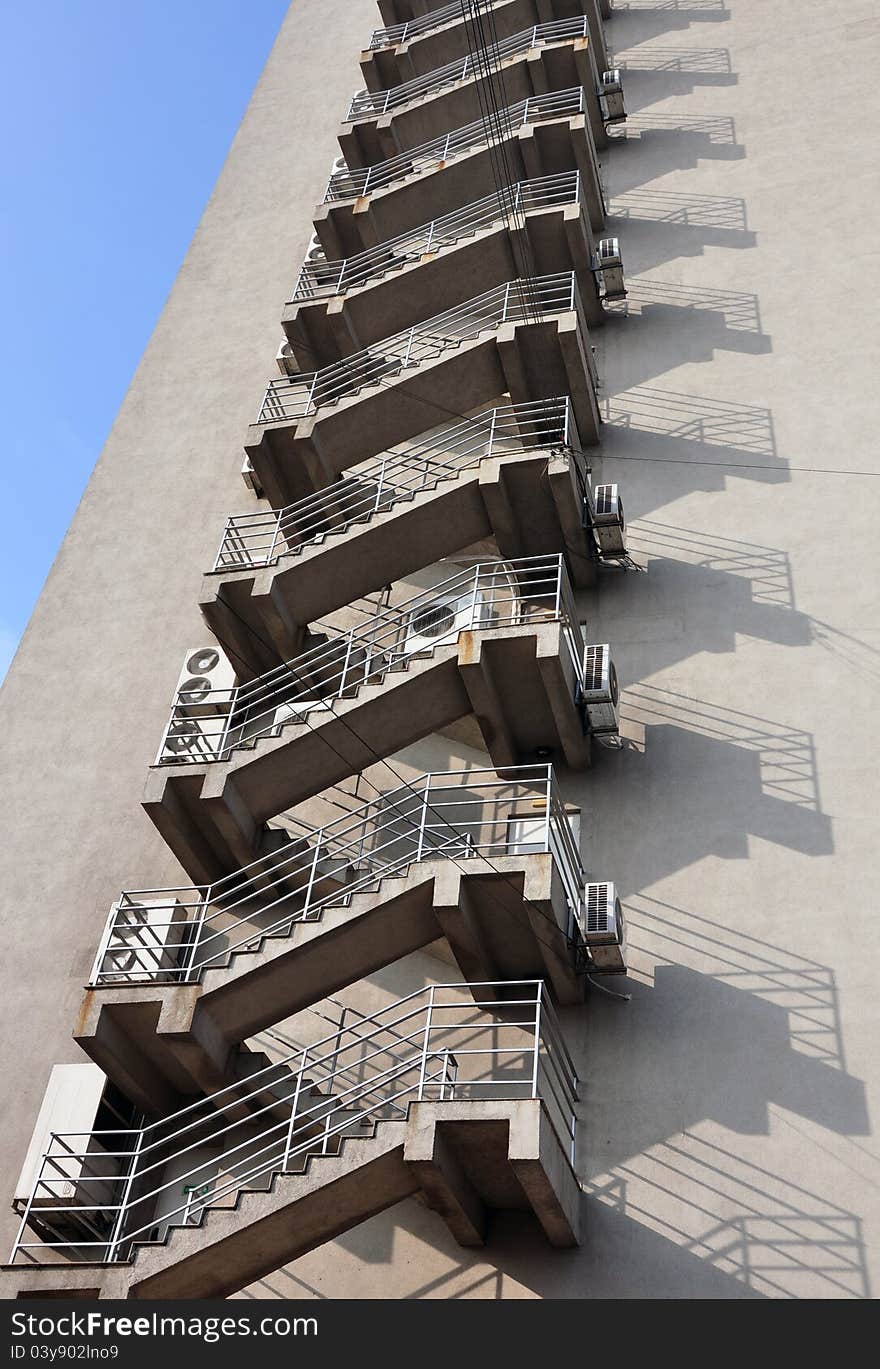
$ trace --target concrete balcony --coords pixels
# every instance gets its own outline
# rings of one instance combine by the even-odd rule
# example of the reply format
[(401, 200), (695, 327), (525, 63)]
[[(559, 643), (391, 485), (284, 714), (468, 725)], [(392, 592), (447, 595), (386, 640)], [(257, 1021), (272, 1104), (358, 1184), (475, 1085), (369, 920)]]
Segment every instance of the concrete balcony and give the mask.
[(602, 97), (601, 76), (589, 38), (588, 20), (583, 16), (530, 27), (494, 44), (384, 91), (356, 93), (337, 137), (349, 169), (365, 167), (416, 147), (437, 136), (481, 118), (487, 80), (494, 80), (503, 87), (505, 104), (579, 85), (583, 89), (586, 113), (597, 149), (606, 147), (608, 140)]
[(494, 134), (491, 147), (482, 118), (363, 170), (343, 169), (334, 172), (314, 217), (315, 231), (328, 257), (341, 260), (420, 226), (433, 217), (445, 216), (479, 200), (494, 183), (493, 167), (502, 156), (513, 183), (578, 170), (592, 228), (597, 233), (605, 221), (605, 204), (595, 143), (586, 114), (587, 98), (580, 86), (539, 96), (506, 107), (493, 122)]
[[(415, 17), (375, 30), (360, 60), (363, 79), (368, 91), (379, 91), (405, 82), (467, 55), (475, 38), (472, 24), (463, 18), (460, 4), (455, 0)], [(608, 65), (603, 29), (595, 0), (495, 0), (483, 8), (491, 17), (494, 35), (503, 40), (532, 25), (568, 19), (585, 14), (589, 24), (589, 38), (594, 49), (598, 70), (603, 71)]]
[(580, 438), (588, 447), (599, 443), (598, 384), (587, 325), (574, 273), (513, 281), (382, 341), (380, 345), (317, 371), (271, 381), (266, 390), (256, 423), (248, 429), (245, 445), (261, 488), (276, 508), (331, 483), (340, 473), (374, 452), (397, 447), (446, 419), (465, 416), (508, 396), (516, 404), (569, 394)]
[(531, 762), (549, 752), (576, 769), (589, 764), (590, 747), (580, 703), (586, 646), (561, 555), (514, 562), (494, 561), (452, 571), (443, 566), (425, 575), (446, 576), (441, 582), (374, 615), (366, 626), (328, 634), (319, 644), (267, 674), (219, 694), (216, 704), (209, 690), (195, 702), (183, 691), (178, 695), (145, 793), (144, 807), (187, 872), (201, 882), (230, 872), (257, 855), (265, 822), (420, 739), (475, 715), (475, 743), (485, 745), (496, 768)]
[(125, 892), (112, 908), (76, 1028), (78, 1044), (128, 1096), (152, 1116), (168, 1109), (176, 1098), (221, 1087), (239, 1067), (238, 1044), (416, 950), (429, 947), (474, 982), (525, 975), (546, 979), (558, 1002), (579, 1002), (583, 995), (583, 973), (590, 965), (592, 892), (607, 886), (587, 884), (573, 827), (580, 818), (562, 802), (550, 766), (512, 768), (503, 778), (488, 770), (422, 775), (318, 829), (296, 824), (299, 835), (250, 865), (208, 885)]
[[(419, 1191), (463, 1246), (483, 1245), (489, 1210), (531, 1209), (551, 1244), (570, 1247), (579, 1240), (579, 1187), (573, 1171), (578, 1080), (548, 995), (539, 981), (481, 985), (444, 984), (417, 992), (318, 1041), (292, 1051), (252, 1076), (151, 1124), (127, 1132), (52, 1135), (25, 1206), (7, 1277), (9, 1295), (81, 1295), (85, 1288), (105, 1298), (223, 1297)], [(499, 998), (509, 1011), (497, 1013)]]
[(464, 209), (341, 262), (310, 261), (303, 267), (292, 298), (282, 314), (282, 325), (298, 369), (308, 373), (376, 343), (432, 316), (439, 298), (450, 308), (521, 275), (526, 261), (536, 275), (575, 273), (586, 320), (592, 326), (605, 322), (600, 285), (600, 269), (578, 171), (516, 184), (502, 194), (495, 193)]
[(228, 520), (212, 572), (203, 581), (199, 606), (213, 633), (244, 673), (257, 675), (303, 649), (308, 625), (345, 605), (491, 537), (502, 556), (509, 559), (562, 553), (570, 580), (578, 588), (593, 584), (601, 551), (584, 525), (584, 500), (590, 491), (590, 479), (568, 398), (492, 409), (460, 423), (447, 425), (407, 449), (373, 459), (327, 487), (285, 508), (239, 515)]

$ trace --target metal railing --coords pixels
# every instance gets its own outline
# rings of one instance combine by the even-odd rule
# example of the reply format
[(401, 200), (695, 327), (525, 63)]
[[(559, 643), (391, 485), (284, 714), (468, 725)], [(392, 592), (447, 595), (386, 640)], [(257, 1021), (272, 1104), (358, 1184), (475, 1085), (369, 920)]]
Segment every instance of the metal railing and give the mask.
[(322, 542), (329, 534), (344, 534), (351, 526), (368, 524), (374, 517), (426, 490), (430, 490), (489, 459), (540, 452), (564, 453), (580, 461), (578, 436), (569, 397), (497, 407), (448, 427), (428, 439), (402, 451), (392, 451), (359, 466), (348, 477), (279, 510), (260, 510), (228, 518), (212, 571), (218, 572), (269, 565)]
[(435, 168), (455, 156), (476, 147), (493, 145), (501, 138), (506, 138), (525, 125), (539, 121), (572, 117), (585, 112), (586, 96), (582, 87), (572, 87), (563, 91), (546, 93), (528, 98), (504, 109), (492, 121), (492, 132), (488, 131), (484, 119), (477, 120), (393, 157), (361, 169), (342, 168), (331, 175), (323, 203), (349, 200), (364, 196), (414, 174)]
[(562, 884), (569, 910), (569, 938), (576, 944), (584, 930), (584, 866), (551, 765), (512, 766), (502, 779), (492, 770), (430, 772), (377, 797), (316, 830), (301, 823), (287, 845), (210, 884), (124, 892), (112, 908), (95, 960), (89, 983), (104, 986), (151, 982), (174, 984), (197, 982), (209, 968), (225, 968), (234, 955), (258, 953), (267, 939), (288, 938), (300, 923), (319, 921), (328, 907), (348, 906), (356, 894), (376, 891), (387, 877), (402, 874), (413, 864), (426, 859), (450, 859), (483, 874), (505, 859), (549, 852)]
[(412, 79), (380, 92), (358, 91), (352, 99), (344, 121), (351, 123), (382, 116), (420, 99), (431, 96), (468, 78), (479, 78), (485, 72), (496, 68), (506, 60), (545, 45), (572, 41), (589, 36), (588, 20), (584, 15), (572, 18), (540, 23), (481, 49), (480, 55), (476, 59), (470, 54)]
[(378, 344), (311, 373), (273, 378), (266, 389), (256, 421), (260, 424), (301, 419), (323, 408), (455, 349), (483, 332), (499, 328), (505, 322), (527, 322), (539, 317), (577, 310), (583, 323), (584, 319), (576, 277), (574, 271), (512, 280), (388, 338)]
[(141, 1245), (166, 1241), (177, 1227), (199, 1225), (214, 1207), (232, 1207), (243, 1191), (269, 1191), (279, 1175), (303, 1173), (313, 1158), (340, 1153), (346, 1139), (371, 1137), (381, 1122), (405, 1119), (412, 1102), (539, 1099), (569, 1162), (574, 1164), (578, 1078), (549, 995), (540, 980), (442, 984), (419, 990), (275, 1062), (251, 1076), (139, 1129), (52, 1133), (39, 1165), (12, 1251), (12, 1263), (126, 1262)]
[[(460, 632), (493, 628), (526, 626), (539, 622), (561, 622), (576, 680), (581, 678), (585, 643), (562, 554), (484, 562), (456, 571), (441, 582), (379, 612), (371, 605), (369, 623), (332, 636), (268, 672), (231, 689), (178, 690), (155, 764), (200, 764), (227, 760), (239, 748), (252, 746), (261, 738), (279, 735), (285, 726), (304, 722), (312, 712), (331, 710), (334, 702), (355, 697), (363, 685), (380, 683), (389, 671), (404, 668), (411, 659), (457, 643)], [(322, 633), (323, 623), (312, 623), (312, 632)]]
[(290, 303), (304, 303), (320, 298), (336, 296), (385, 276), (429, 254), (518, 214), (560, 205), (575, 204), (581, 199), (579, 172), (573, 171), (523, 181), (487, 196), (459, 210), (441, 217), (346, 259), (331, 261), (306, 261), (301, 269)]
[(370, 38), (369, 51), (405, 43), (444, 24), (462, 20), (464, 16), (459, 0), (405, 22), (374, 30)]

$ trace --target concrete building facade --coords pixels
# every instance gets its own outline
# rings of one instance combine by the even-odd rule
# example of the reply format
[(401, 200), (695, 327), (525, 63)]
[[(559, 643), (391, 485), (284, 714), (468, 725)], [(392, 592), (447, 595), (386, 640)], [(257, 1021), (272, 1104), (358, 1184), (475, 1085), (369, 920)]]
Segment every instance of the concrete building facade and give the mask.
[[(879, 24), (867, 0), (764, 6), (753, 0), (506, 0), (467, 6), (364, 0), (295, 0), (287, 16), (186, 259), (57, 559), (0, 696), (5, 814), (2, 1182), (8, 1196), (6, 1294), (411, 1298), (869, 1298), (876, 1283), (878, 1238), (873, 888), (877, 474), (870, 405), (875, 359), (872, 131)], [(50, 1137), (33, 1135), (30, 1209), (17, 1183), (54, 1066), (76, 1064), (111, 1080), (98, 1118), (126, 1160), (108, 1177), (89, 1153), (39, 1171)], [(617, 747), (583, 708), (584, 647), (609, 643), (621, 684)], [(627, 920), (626, 975), (614, 975), (614, 945), (590, 944), (584, 889), (613, 880)], [(624, 496), (629, 566), (602, 554), (594, 491), (614, 483)], [(219, 646), (232, 665), (207, 698), (174, 692), (184, 658)], [(602, 278), (599, 240), (618, 237), (626, 269), (626, 302)], [(135, 934), (121, 889), (162, 914)], [(626, 122), (614, 119), (612, 71), (623, 83)], [(152, 1167), (128, 1168), (133, 1136)], [(468, 1032), (487, 1072), (469, 1074)]]

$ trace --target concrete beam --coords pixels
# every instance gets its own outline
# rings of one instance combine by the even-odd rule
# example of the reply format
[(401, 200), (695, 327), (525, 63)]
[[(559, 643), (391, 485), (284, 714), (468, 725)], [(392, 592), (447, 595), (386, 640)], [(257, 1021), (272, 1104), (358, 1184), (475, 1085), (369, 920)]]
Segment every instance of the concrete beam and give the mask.
[(4, 1273), (8, 1297), (94, 1297), (124, 1299), (224, 1298), (419, 1191), (447, 1223), (454, 1238), (465, 1247), (484, 1243), (487, 1209), (532, 1209), (552, 1245), (577, 1245), (579, 1188), (540, 1100), (411, 1102), (407, 1120), (379, 1122), (373, 1134), (346, 1138), (335, 1155), (313, 1156), (302, 1173), (278, 1173), (268, 1187), (240, 1189), (234, 1202), (208, 1208), (198, 1224), (171, 1228), (163, 1242), (139, 1246), (130, 1262), (108, 1266), (7, 1267)]
[(574, 700), (576, 682), (561, 622), (536, 621), (525, 625), (460, 633), (457, 644), (439, 647), (429, 656), (411, 656), (403, 668), (362, 686), (354, 697), (336, 700), (332, 712), (318, 711), (305, 723), (290, 721), (275, 736), (265, 736), (221, 762), (153, 767), (146, 785), (143, 806), (190, 877), (197, 884), (208, 883), (249, 863), (259, 855), (264, 823), (277, 815), (475, 711), (493, 766), (533, 763), (537, 751), (547, 748), (577, 769), (589, 763), (589, 740), (578, 734), (581, 714)]
[[(483, 78), (477, 74), (447, 85), (432, 94), (422, 95), (386, 114), (376, 114), (341, 124), (337, 138), (349, 169), (363, 168), (417, 147), (482, 118)], [(496, 68), (503, 78), (506, 105), (513, 105), (537, 95), (581, 86), (585, 92), (587, 112), (596, 146), (603, 149), (609, 142), (598, 100), (598, 76), (589, 38), (584, 37), (540, 46), (509, 57)]]
[(545, 275), (575, 271), (588, 322), (596, 325), (605, 321), (592, 268), (593, 238), (586, 202), (532, 210), (525, 215), (525, 228), (520, 217), (498, 223), (392, 270), (377, 280), (337, 296), (286, 304), (281, 323), (302, 372), (312, 371), (377, 343), (435, 315), (439, 299), (450, 309), (523, 274), (526, 262), (532, 274)]
[[(314, 228), (329, 258), (339, 260), (476, 202), (492, 186), (495, 155), (482, 145), (414, 173), (407, 178), (360, 198), (318, 205), (314, 214)], [(516, 130), (496, 145), (510, 171), (512, 181), (580, 170), (593, 231), (599, 231), (605, 222), (605, 203), (599, 179), (598, 155), (587, 116), (581, 114), (561, 119), (547, 119)]]
[(457, 861), (435, 859), (415, 862), (400, 874), (383, 880), (381, 886), (326, 907), (317, 919), (294, 923), (284, 935), (261, 937), (260, 917), (255, 917), (250, 948), (203, 970), (199, 984), (106, 985), (86, 991), (76, 1034), (78, 1045), (151, 1116), (167, 1114), (181, 1099), (219, 1089), (237, 1078), (239, 1043), (445, 936), (457, 966), (470, 982), (545, 977), (560, 1003), (581, 1003), (585, 986), (568, 939), (568, 904), (560, 875), (549, 852)]
[(411, 369), (401, 370), (302, 419), (280, 419), (249, 427), (244, 445), (272, 506), (281, 507), (333, 482), (337, 475), (378, 451), (393, 449), (445, 421), (466, 415), (509, 395), (513, 402), (528, 402), (570, 393), (581, 442), (587, 447), (599, 443), (600, 415), (588, 358), (589, 336), (575, 313), (562, 313), (537, 322), (504, 323), (496, 332), (485, 332)]

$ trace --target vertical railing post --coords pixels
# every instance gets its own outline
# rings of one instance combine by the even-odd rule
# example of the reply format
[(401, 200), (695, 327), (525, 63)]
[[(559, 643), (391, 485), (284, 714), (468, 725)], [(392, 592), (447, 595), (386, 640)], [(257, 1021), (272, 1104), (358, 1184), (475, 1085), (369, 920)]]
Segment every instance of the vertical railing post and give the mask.
[(211, 900), (213, 888), (213, 884), (206, 886), (200, 907), (195, 933), (189, 946), (184, 969), (183, 982), (188, 982), (193, 976), (196, 954), (201, 938), (207, 916), (207, 910)]
[(558, 621), (562, 618), (562, 606), (563, 576), (564, 564), (563, 553), (557, 554), (557, 578), (555, 602), (555, 616)]
[(309, 1048), (305, 1047), (302, 1052), (300, 1067), (297, 1075), (293, 1100), (291, 1108), (291, 1116), (286, 1141), (283, 1168), (285, 1172), (289, 1168), (295, 1122), (303, 1077)]
[(480, 575), (482, 567), (479, 565), (474, 568), (473, 577), (473, 583), (471, 595), (471, 603), (468, 621), (468, 628), (473, 629), (477, 626), (476, 619), (477, 612), (478, 590), (480, 579)]
[(355, 635), (355, 629), (351, 628), (348, 634), (348, 643), (342, 669), (340, 673), (340, 681), (336, 696), (341, 699), (343, 697), (352, 653)]
[(422, 799), (416, 860), (421, 861), (423, 853), (426, 823), (428, 807), (428, 798), (431, 776), (429, 772), (425, 777)]
[(120, 1241), (128, 1203), (145, 1134), (142, 1127), (138, 1135), (122, 1196), (120, 1201), (111, 1236), (108, 1242), (106, 1259), (108, 1263), (112, 1263), (116, 1256), (116, 1251)]
[(275, 556), (277, 544), (280, 536), (282, 513), (280, 510), (276, 513), (275, 523), (271, 543), (266, 558), (267, 563), (271, 563)]
[(311, 903), (314, 889), (320, 850), (323, 838), (323, 829), (319, 829), (309, 873), (306, 895), (301, 914), (302, 920), (306, 920)]
[(381, 463), (379, 473), (379, 478), (377, 483), (375, 504), (374, 505), (374, 513), (378, 512), (380, 507), (382, 490), (385, 475), (386, 457)]
[(538, 1098), (538, 1080), (541, 1024), (542, 989), (539, 983), (536, 987), (535, 1010), (535, 1033), (533, 1054), (532, 1099)]
[(419, 1084), (417, 1096), (418, 1101), (423, 1101), (424, 1093), (427, 1063), (429, 1049), (430, 1035), (432, 1028), (432, 1020), (435, 992), (435, 985), (430, 987), (426, 1013)]

